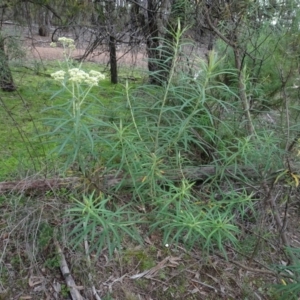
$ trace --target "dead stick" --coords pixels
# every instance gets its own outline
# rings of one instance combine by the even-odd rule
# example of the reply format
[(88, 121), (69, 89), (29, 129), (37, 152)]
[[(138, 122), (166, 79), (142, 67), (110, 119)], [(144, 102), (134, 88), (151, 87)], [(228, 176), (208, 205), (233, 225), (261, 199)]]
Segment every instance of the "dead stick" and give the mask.
[(57, 240), (54, 237), (54, 242), (58, 253), (60, 258), (60, 269), (62, 274), (69, 289), (72, 300), (84, 300), (79, 292), (77, 287), (68, 267), (65, 257), (61, 248)]
[(283, 224), (280, 217), (280, 214), (277, 208), (276, 203), (276, 197), (273, 197), (272, 192), (272, 190), (271, 190), (266, 182), (262, 182), (264, 183), (262, 184), (266, 194), (266, 201), (270, 206), (272, 210), (275, 221), (277, 228), (280, 233), (280, 235), (282, 242), (285, 247), (285, 252), (290, 260), (291, 264), (295, 265), (298, 263), (298, 259), (296, 257), (290, 249), (290, 242), (283, 227)]
[[(87, 263), (90, 270), (91, 267), (91, 261), (89, 253), (89, 247), (87, 239), (85, 237), (84, 242), (85, 250), (87, 259)], [(89, 280), (92, 285), (92, 289), (93, 295), (94, 296), (96, 300), (101, 300), (101, 298), (98, 294), (96, 289), (93, 283), (92, 282), (92, 278), (91, 273), (88, 273)]]

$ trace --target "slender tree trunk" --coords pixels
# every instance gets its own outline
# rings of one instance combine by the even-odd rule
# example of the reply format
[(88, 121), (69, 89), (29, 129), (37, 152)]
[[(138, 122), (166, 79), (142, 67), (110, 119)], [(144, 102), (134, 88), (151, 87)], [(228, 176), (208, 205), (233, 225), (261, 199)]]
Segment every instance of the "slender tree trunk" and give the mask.
[(0, 33), (0, 88), (4, 91), (11, 92), (16, 90), (16, 88), (14, 84), (12, 75), (8, 62), (8, 58), (5, 52), (4, 38), (3, 38)]
[(114, 1), (107, 1), (109, 2), (104, 2), (104, 5), (103, 12), (106, 12), (107, 16), (106, 18), (106, 22), (108, 37), (109, 54), (110, 58), (110, 67), (111, 83), (113, 84), (117, 84), (118, 82), (117, 62), (116, 47), (116, 37), (115, 24), (117, 20), (118, 17), (117, 8)]
[(114, 36), (110, 34), (109, 39), (109, 45), (110, 61), (110, 65), (111, 71), (110, 69), (111, 75), (111, 83), (116, 84), (118, 83), (118, 78), (117, 65), (116, 46), (116, 40)]
[(178, 32), (178, 20), (182, 29), (184, 28), (185, 24), (185, 15), (186, 17), (185, 3), (179, 0), (171, 0), (171, 12), (169, 18), (167, 22), (167, 29), (164, 38), (163, 45), (161, 53), (161, 66), (163, 70), (161, 76), (163, 81), (168, 81), (173, 58), (175, 53), (175, 48), (174, 50), (176, 38), (175, 36)]
[[(184, 27), (186, 10), (184, 2), (177, 0), (170, 0), (172, 1), (165, 0), (161, 1), (155, 0), (148, 0), (147, 14), (148, 20), (148, 27), (145, 34), (147, 41), (148, 67), (149, 73), (149, 80), (151, 84), (161, 85), (168, 80), (173, 57), (174, 55), (174, 48), (173, 46), (175, 39), (174, 33), (177, 32), (178, 18), (180, 20), (182, 27)], [(164, 37), (163, 41), (159, 38), (163, 36)], [(171, 8), (167, 8), (170, 4)], [(162, 12), (161, 16), (159, 12)]]
[(145, 33), (148, 59), (149, 81), (152, 84), (161, 85), (158, 74), (161, 70), (159, 63), (160, 61), (160, 56), (159, 45), (160, 47), (159, 38), (159, 33), (157, 21), (157, 2), (154, 0), (148, 0), (148, 7), (147, 12), (148, 24), (147, 29)]

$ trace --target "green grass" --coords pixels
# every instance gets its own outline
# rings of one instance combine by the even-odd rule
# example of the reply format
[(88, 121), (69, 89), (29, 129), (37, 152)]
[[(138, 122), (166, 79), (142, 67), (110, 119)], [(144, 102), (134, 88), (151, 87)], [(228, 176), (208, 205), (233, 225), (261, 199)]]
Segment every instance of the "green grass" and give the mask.
[[(45, 137), (40, 137), (45, 133), (46, 129), (43, 123), (43, 119), (48, 118), (54, 115), (55, 111), (47, 109), (54, 104), (58, 105), (65, 103), (68, 99), (69, 95), (65, 93), (60, 93), (56, 95), (59, 90), (61, 90), (61, 86), (50, 77), (51, 73), (60, 69), (58, 62), (47, 62), (45, 65), (37, 64), (28, 65), (28, 67), (17, 65), (12, 66), (12, 70), (15, 83), (18, 88), (16, 92), (10, 93), (0, 92), (0, 180), (2, 181), (11, 178), (19, 178), (39, 172), (45, 172), (49, 165), (48, 160), (52, 158), (48, 155), (51, 149), (51, 144), (45, 144)], [(106, 73), (106, 79), (100, 83), (99, 87), (95, 87), (90, 91), (89, 101), (94, 101), (99, 98), (105, 107), (105, 115), (110, 120), (114, 120), (116, 116), (113, 108), (126, 102), (124, 95), (124, 88), (123, 84), (112, 85), (109, 80), (109, 74)], [(99, 65), (88, 63), (83, 63), (82, 68), (87, 71), (99, 69)], [(120, 71), (121, 82), (127, 78), (128, 70)], [(95, 115), (104, 113), (99, 111), (94, 111)], [(137, 79), (140, 81), (141, 75), (137, 75)], [(137, 81), (131, 83), (131, 85), (136, 85)]]

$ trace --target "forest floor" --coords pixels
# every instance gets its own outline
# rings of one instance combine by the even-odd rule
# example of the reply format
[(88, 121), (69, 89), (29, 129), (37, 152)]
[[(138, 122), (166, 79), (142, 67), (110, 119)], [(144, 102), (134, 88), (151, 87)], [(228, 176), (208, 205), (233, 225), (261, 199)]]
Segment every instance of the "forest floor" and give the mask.
[[(50, 47), (51, 37), (43, 37), (36, 35), (28, 37), (28, 40), (24, 39), (28, 55), (27, 54), (28, 59), (41, 60), (63, 60), (63, 48), (61, 47), (54, 48)], [(147, 69), (147, 55), (144, 43), (130, 48), (126, 46), (117, 46), (117, 53), (118, 67), (120, 68), (141, 69)], [(107, 45), (102, 45), (95, 51), (88, 55), (85, 61), (99, 63), (103, 65), (109, 65), (109, 54)], [(198, 43), (196, 48), (191, 46), (187, 47), (187, 51), (193, 52), (193, 55), (203, 59), (208, 52), (206, 42), (205, 38), (203, 43)], [(77, 44), (72, 56), (74, 59), (78, 59), (84, 55), (85, 51), (84, 45), (80, 44)], [(195, 62), (189, 61), (190, 64)]]
[[(48, 60), (61, 60), (64, 58), (63, 53), (63, 47), (54, 47), (56, 48), (50, 46), (51, 41), (51, 37), (43, 37), (36, 35), (32, 36), (34, 37), (29, 37), (25, 43), (27, 47), (28, 59), (41, 60), (41, 61)], [(146, 52), (145, 48), (142, 44), (141, 46), (137, 46), (131, 49), (123, 46), (117, 46), (117, 53), (118, 67), (121, 68), (125, 67), (133, 69), (136, 68), (147, 68)], [(109, 65), (109, 54), (107, 45), (103, 45), (97, 48), (92, 54), (88, 55), (85, 61), (90, 62), (100, 63), (102, 65)], [(73, 51), (72, 56), (75, 59), (79, 59), (85, 52), (84, 45), (76, 44), (76, 49)]]

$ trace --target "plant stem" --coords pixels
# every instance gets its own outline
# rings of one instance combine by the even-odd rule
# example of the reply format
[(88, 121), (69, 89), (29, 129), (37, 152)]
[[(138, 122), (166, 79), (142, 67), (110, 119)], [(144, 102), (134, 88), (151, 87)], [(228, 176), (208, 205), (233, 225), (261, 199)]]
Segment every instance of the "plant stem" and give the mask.
[(174, 54), (173, 55), (172, 62), (166, 88), (165, 87), (165, 91), (160, 110), (157, 123), (157, 130), (155, 140), (155, 152), (157, 151), (158, 147), (159, 133), (159, 129), (161, 122), (162, 119), (163, 109), (165, 106), (169, 92), (170, 87), (173, 76), (174, 76), (176, 63), (179, 51), (181, 37), (183, 33), (183, 31), (181, 31), (180, 20), (178, 20), (178, 24), (176, 33), (175, 34)]

